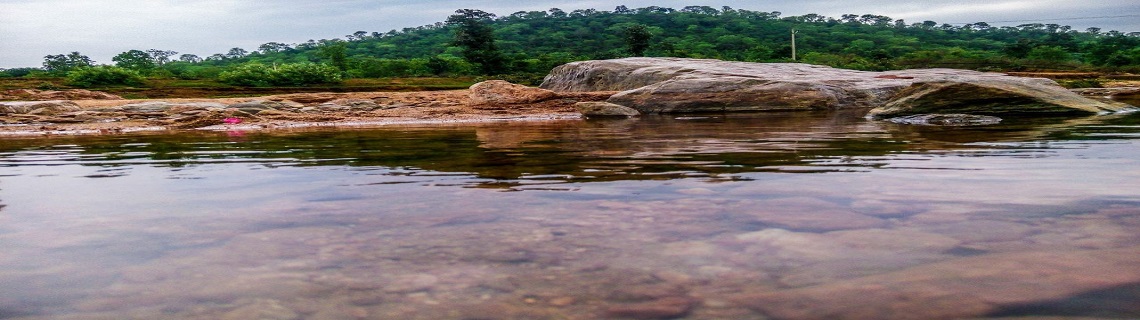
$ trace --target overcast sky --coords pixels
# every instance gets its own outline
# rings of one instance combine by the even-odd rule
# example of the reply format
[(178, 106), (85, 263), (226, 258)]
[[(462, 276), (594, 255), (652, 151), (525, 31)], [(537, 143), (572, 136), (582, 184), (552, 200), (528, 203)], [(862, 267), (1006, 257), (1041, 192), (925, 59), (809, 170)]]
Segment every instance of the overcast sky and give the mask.
[(0, 68), (41, 66), (44, 56), (78, 51), (103, 64), (111, 64), (111, 56), (133, 49), (161, 49), (206, 56), (238, 46), (251, 51), (266, 42), (300, 43), (311, 39), (341, 38), (356, 31), (380, 32), (430, 24), (444, 20), (457, 9), (468, 8), (504, 15), (519, 11), (529, 11), (559, 8), (568, 11), (591, 8), (608, 11), (619, 5), (635, 8), (653, 5), (678, 9), (691, 5), (724, 6), (765, 12), (778, 11), (787, 16), (814, 13), (836, 18), (845, 13), (883, 15), (913, 23), (929, 20), (945, 23), (989, 22), (993, 25), (1017, 25), (1033, 21), (1071, 26), (1081, 31), (1093, 26), (1125, 32), (1140, 32), (1140, 0), (851, 0), (791, 0), (711, 1), (635, 0), (616, 2), (605, 1), (489, 0), (462, 1), (452, 0), (320, 0), (281, 0), (259, 1), (237, 0), (0, 0)]

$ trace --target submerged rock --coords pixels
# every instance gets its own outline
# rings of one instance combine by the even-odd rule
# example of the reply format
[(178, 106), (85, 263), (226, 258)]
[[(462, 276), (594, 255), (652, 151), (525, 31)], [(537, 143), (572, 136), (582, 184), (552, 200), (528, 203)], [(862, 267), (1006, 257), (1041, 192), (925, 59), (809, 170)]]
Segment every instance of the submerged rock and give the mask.
[[(956, 111), (962, 108), (972, 109), (977, 104), (989, 108), (1016, 101), (1015, 108), (1001, 108), (994, 112), (1038, 112), (1045, 109), (1051, 112), (1062, 109), (1088, 113), (1124, 110), (1126, 105), (1105, 103), (1085, 98), (1064, 89), (1051, 80), (1013, 77), (1002, 74), (950, 69), (920, 69), (879, 72), (868, 72), (794, 63), (756, 63), (674, 58), (627, 58), (623, 59), (574, 62), (554, 68), (540, 87), (557, 92), (600, 91), (622, 91), (609, 98), (608, 102), (633, 108), (644, 114), (666, 113), (787, 110), (805, 110), (890, 107), (875, 114), (898, 115), (921, 113), (967, 113)], [(931, 101), (942, 101), (932, 108), (922, 105)], [(908, 95), (896, 95), (907, 89)]]
[(734, 301), (777, 319), (949, 319), (982, 317), (999, 311), (1006, 307), (1054, 300), (1121, 285), (1140, 282), (1140, 268), (1134, 268), (1140, 261), (1140, 246), (1126, 249), (990, 254), (923, 265), (898, 271), (796, 289), (769, 290), (737, 296)]
[(606, 309), (607, 316), (636, 319), (669, 319), (682, 317), (688, 314), (697, 303), (694, 299), (686, 297), (668, 297), (646, 302), (613, 305)]
[(920, 114), (916, 115), (898, 117), (887, 119), (887, 121), (900, 124), (917, 125), (954, 126), (965, 126), (988, 125), (1001, 123), (1002, 119), (997, 117), (991, 116), (964, 114)]

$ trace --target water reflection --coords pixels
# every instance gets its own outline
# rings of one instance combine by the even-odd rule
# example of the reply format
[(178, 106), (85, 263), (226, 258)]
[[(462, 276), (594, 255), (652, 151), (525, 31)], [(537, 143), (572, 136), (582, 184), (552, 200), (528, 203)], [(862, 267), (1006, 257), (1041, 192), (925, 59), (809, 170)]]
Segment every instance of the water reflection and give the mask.
[[(985, 127), (918, 127), (876, 122), (845, 114), (771, 114), (461, 126), (301, 130), (286, 132), (159, 134), (2, 140), (0, 153), (0, 318), (29, 319), (153, 318), (208, 319), (485, 319), (689, 318), (694, 319), (927, 318), (1040, 315), (1137, 317), (1134, 306), (1118, 301), (1134, 301), (1140, 258), (1140, 198), (1134, 191), (1140, 186), (1140, 119), (1134, 116), (1016, 121)], [(1089, 311), (1110, 304), (1110, 314)]]
[[(147, 165), (159, 167), (179, 167), (218, 163), (254, 162), (268, 167), (287, 166), (339, 166), (405, 168), (414, 176), (418, 171), (469, 173), (486, 180), (481, 186), (510, 187), (532, 182), (576, 182), (703, 177), (713, 181), (739, 179), (738, 173), (772, 171), (811, 172), (846, 171), (885, 167), (883, 161), (904, 159), (908, 153), (941, 152), (1033, 156), (1047, 155), (1050, 149), (1066, 147), (1048, 140), (1080, 141), (1071, 147), (1079, 147), (1091, 140), (1130, 139), (1136, 132), (1133, 118), (1040, 119), (1003, 125), (970, 128), (909, 126), (882, 122), (869, 122), (850, 114), (779, 113), (697, 117), (658, 117), (638, 120), (564, 121), (536, 125), (498, 124), (457, 127), (410, 127), (390, 129), (299, 130), (294, 132), (250, 132), (236, 137), (231, 133), (55, 138), (49, 146), (37, 140), (8, 140), (0, 150), (0, 166), (56, 165), (75, 164), (108, 167)], [(89, 178), (115, 177), (130, 173), (125, 169), (104, 169)]]

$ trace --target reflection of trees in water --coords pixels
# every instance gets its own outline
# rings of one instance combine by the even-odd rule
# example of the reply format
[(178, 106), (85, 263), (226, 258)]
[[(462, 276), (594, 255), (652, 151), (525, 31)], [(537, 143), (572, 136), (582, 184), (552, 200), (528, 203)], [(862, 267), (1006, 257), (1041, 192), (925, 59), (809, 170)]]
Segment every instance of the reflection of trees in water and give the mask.
[(459, 126), (406, 127), (249, 132), (234, 140), (232, 132), (188, 132), (118, 136), (64, 137), (49, 139), (18, 139), (7, 141), (0, 151), (68, 151), (85, 155), (71, 160), (76, 163), (109, 167), (135, 165), (179, 168), (210, 163), (253, 162), (272, 166), (367, 166), (470, 174), (490, 180), (488, 186), (517, 185), (517, 180), (542, 180), (556, 182), (669, 179), (684, 177), (705, 177), (712, 180), (735, 178), (734, 174), (763, 171), (828, 172), (879, 166), (873, 159), (901, 153), (996, 148), (991, 142), (1093, 139), (1079, 132), (1096, 131), (1099, 125), (1114, 125), (1113, 131), (1138, 122), (1136, 115), (1067, 119), (1008, 120), (1001, 125), (972, 127), (939, 127), (902, 125), (864, 120), (859, 111), (820, 113), (813, 112), (662, 116), (600, 121), (555, 121), (540, 123), (499, 123)]

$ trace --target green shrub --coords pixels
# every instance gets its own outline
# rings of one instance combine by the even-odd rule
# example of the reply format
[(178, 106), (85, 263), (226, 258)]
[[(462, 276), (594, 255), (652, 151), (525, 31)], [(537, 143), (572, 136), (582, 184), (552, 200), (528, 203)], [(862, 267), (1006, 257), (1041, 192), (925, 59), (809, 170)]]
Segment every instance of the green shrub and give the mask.
[(252, 63), (237, 66), (230, 70), (220, 73), (218, 77), (219, 81), (232, 85), (240, 86), (267, 87), (273, 85), (273, 71), (271, 67), (261, 64)]
[(93, 67), (82, 68), (72, 71), (67, 74), (67, 84), (71, 86), (86, 88), (98, 86), (116, 86), (123, 85), (134, 86), (144, 84), (144, 79), (138, 72), (131, 70), (113, 66), (97, 66)]
[(35, 71), (41, 71), (40, 69), (34, 68), (14, 68), (10, 69), (0, 69), (0, 78), (14, 78), (23, 77), (32, 73)]
[(1103, 82), (1099, 79), (1077, 79), (1075, 80), (1061, 80), (1057, 82), (1064, 87), (1072, 89), (1079, 88), (1103, 88)]
[(295, 86), (312, 84), (331, 83), (338, 83), (342, 81), (341, 70), (335, 67), (323, 64), (306, 63), (283, 64), (276, 68), (275, 80), (274, 84), (281, 86)]
[(296, 86), (326, 83), (337, 83), (342, 81), (339, 69), (328, 65), (309, 63), (294, 63), (271, 66), (257, 63), (251, 63), (238, 66), (230, 70), (218, 74), (219, 81), (229, 84), (239, 86), (267, 87), (272, 86)]

